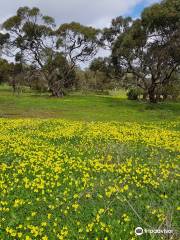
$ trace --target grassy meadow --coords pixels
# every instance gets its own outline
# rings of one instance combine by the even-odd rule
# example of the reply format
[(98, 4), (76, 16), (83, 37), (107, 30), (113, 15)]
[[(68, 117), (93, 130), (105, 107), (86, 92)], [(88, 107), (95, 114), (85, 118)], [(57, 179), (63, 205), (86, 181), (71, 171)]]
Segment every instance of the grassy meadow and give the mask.
[[(75, 93), (60, 99), (54, 99), (45, 94), (40, 95), (34, 92), (25, 92), (16, 97), (7, 86), (0, 88), (0, 216), (0, 239), (5, 240), (17, 239), (30, 240), (57, 240), (77, 240), (81, 239), (94, 240), (134, 240), (138, 239), (147, 240), (172, 239), (179, 240), (179, 218), (180, 204), (178, 200), (179, 192), (179, 181), (180, 117), (180, 103), (169, 102), (152, 105), (146, 103), (126, 100), (124, 92), (112, 93), (108, 96), (91, 94), (83, 95), (79, 93)], [(169, 229), (174, 232), (170, 234), (161, 234), (145, 233), (141, 236), (136, 236), (135, 231), (136, 226), (149, 230), (156, 229), (160, 230)]]
[(86, 94), (76, 93), (71, 94), (61, 99), (49, 97), (46, 93), (41, 95), (37, 92), (30, 92), (28, 89), (23, 93), (19, 95), (13, 95), (10, 88), (6, 86), (2, 86), (0, 89), (0, 118), (58, 118), (70, 120), (87, 121), (111, 121), (126, 122), (124, 121), (133, 122), (152, 122), (168, 120), (169, 121), (180, 119), (180, 102), (171, 102), (161, 103), (154, 105), (142, 102), (131, 101), (127, 100), (126, 94), (124, 91), (110, 92), (110, 95), (98, 95), (91, 93)]

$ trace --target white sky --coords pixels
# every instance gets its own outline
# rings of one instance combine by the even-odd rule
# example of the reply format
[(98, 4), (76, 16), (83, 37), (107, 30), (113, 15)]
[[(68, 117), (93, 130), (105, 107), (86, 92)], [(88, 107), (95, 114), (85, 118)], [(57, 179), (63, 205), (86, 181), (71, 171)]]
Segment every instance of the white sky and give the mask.
[(138, 15), (138, 10), (142, 5), (145, 6), (150, 4), (154, 2), (158, 2), (160, 0), (0, 0), (0, 22), (2, 22), (7, 18), (15, 14), (16, 10), (21, 6), (28, 6), (32, 7), (34, 6), (39, 7), (44, 14), (49, 15), (55, 18), (56, 22), (58, 25), (65, 22), (77, 21), (81, 23), (86, 25), (90, 25), (101, 28), (110, 25), (111, 19), (121, 15), (129, 15), (134, 16)]

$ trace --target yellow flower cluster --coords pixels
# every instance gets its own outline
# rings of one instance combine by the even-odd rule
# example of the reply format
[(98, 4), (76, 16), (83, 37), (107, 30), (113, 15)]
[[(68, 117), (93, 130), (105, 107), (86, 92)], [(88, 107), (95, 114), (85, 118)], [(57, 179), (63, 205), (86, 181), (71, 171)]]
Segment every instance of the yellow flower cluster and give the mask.
[(179, 209), (177, 193), (179, 172), (179, 164), (180, 134), (177, 130), (179, 126), (177, 122), (147, 123), (142, 124), (134, 123), (125, 123), (111, 122), (107, 123), (95, 122), (90, 123), (52, 119), (48, 120), (36, 120), (26, 119), (14, 120), (0, 119), (0, 126), (1, 131), (0, 138), (0, 240), (17, 239), (29, 240), (40, 239), (44, 240), (53, 239), (89, 239), (122, 240), (136, 239), (134, 229), (138, 226), (162, 226), (172, 218), (173, 229), (176, 229)]

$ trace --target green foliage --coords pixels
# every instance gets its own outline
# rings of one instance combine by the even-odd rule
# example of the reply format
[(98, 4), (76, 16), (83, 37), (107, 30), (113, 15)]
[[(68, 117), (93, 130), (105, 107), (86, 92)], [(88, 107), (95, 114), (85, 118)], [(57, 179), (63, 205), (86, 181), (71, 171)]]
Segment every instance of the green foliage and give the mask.
[[(75, 79), (75, 73), (74, 69), (70, 70), (70, 68), (69, 64), (63, 54), (59, 53), (55, 53), (57, 54), (54, 54), (53, 58), (48, 58), (45, 66), (45, 70), (47, 69), (51, 76), (49, 84), (53, 84), (51, 85), (51, 89), (57, 90), (58, 86), (57, 87), (57, 83), (63, 92), (64, 91), (66, 90), (64, 89), (71, 88), (74, 83)], [(55, 87), (54, 85), (55, 83)]]
[(99, 71), (102, 72), (103, 72), (107, 74), (109, 70), (109, 65), (107, 61), (107, 59), (100, 57), (99, 58), (95, 58), (91, 63), (89, 69), (95, 72)]
[(3, 27), (7, 30), (11, 30), (15, 29), (19, 27), (21, 23), (21, 17), (19, 16), (14, 16), (12, 17), (11, 17), (3, 23)]
[(0, 32), (0, 48), (4, 47), (2, 46), (4, 45), (8, 42), (10, 35), (8, 33), (4, 34)]
[(110, 28), (104, 28), (102, 32), (101, 42), (103, 47), (106, 48), (110, 48), (111, 51), (112, 46), (116, 40), (118, 36), (127, 31), (132, 23), (132, 21), (131, 17), (127, 17), (125, 18), (121, 16), (118, 17), (112, 20), (112, 22)]
[(43, 16), (42, 19), (43, 19), (45, 24), (52, 26), (54, 25), (55, 27), (55, 22), (54, 18), (53, 18), (49, 16)]
[(162, 33), (167, 34), (167, 32), (172, 33), (175, 29), (179, 28), (180, 18), (180, 4), (179, 0), (164, 0), (159, 3), (155, 4), (150, 7), (146, 8), (145, 9), (142, 13), (143, 26), (144, 25), (152, 33), (156, 30), (159, 32), (164, 32)]
[(142, 13), (142, 23), (145, 28), (152, 36), (159, 36), (160, 39), (162, 39), (164, 45), (166, 50), (167, 55), (172, 57), (174, 64), (180, 64), (180, 10), (180, 1), (178, 0), (165, 0), (157, 4), (151, 6), (153, 7), (146, 8)]
[[(96, 28), (84, 26), (79, 23), (75, 22), (70, 22), (72, 23), (66, 23), (61, 25), (57, 31), (57, 34), (61, 36), (61, 35), (64, 36), (66, 35), (68, 31), (72, 31), (74, 35), (78, 34), (80, 38), (80, 34), (81, 35), (83, 36), (85, 41), (92, 40), (94, 39), (95, 40), (97, 35), (99, 32), (99, 30), (95, 29)], [(80, 39), (79, 40), (80, 42)]]
[(127, 94), (128, 100), (138, 100), (139, 99), (140, 91), (137, 89), (130, 89)]
[(8, 61), (0, 58), (0, 84), (5, 83), (3, 82), (8, 82), (9, 78), (10, 68), (10, 64), (7, 62)]
[(171, 81), (171, 76), (178, 71), (180, 64), (180, 28), (179, 1), (171, 1), (167, 0), (145, 9), (141, 19), (134, 20), (132, 25), (130, 26), (118, 36), (115, 42), (112, 46), (112, 61), (116, 70), (124, 75), (133, 74), (134, 78), (134, 87), (139, 87), (147, 94), (150, 101), (154, 103), (158, 101), (158, 91), (161, 87), (165, 88)]

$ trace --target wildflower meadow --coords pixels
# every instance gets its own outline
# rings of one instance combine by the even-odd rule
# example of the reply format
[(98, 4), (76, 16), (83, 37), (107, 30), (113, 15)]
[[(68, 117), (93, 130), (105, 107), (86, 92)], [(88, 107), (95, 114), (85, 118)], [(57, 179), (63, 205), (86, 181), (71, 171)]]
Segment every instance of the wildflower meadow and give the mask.
[[(77, 239), (114, 240), (157, 239), (178, 239), (178, 218), (180, 207), (178, 203), (178, 179), (179, 175), (178, 166), (180, 144), (179, 140), (180, 134), (178, 130), (179, 126), (177, 121), (137, 124), (139, 123), (97, 122), (89, 122), (51, 119), (51, 120), (26, 119), (14, 120), (0, 119), (0, 126), (1, 131), (0, 140), (0, 239), (5, 240), (18, 239), (31, 240), (35, 239), (50, 240), (73, 240)], [(173, 229), (172, 238), (168, 235), (148, 233), (140, 237), (136, 235), (134, 231), (137, 226), (148, 229)]]

